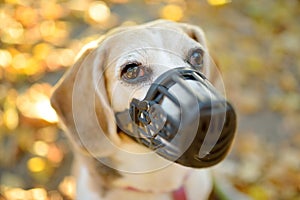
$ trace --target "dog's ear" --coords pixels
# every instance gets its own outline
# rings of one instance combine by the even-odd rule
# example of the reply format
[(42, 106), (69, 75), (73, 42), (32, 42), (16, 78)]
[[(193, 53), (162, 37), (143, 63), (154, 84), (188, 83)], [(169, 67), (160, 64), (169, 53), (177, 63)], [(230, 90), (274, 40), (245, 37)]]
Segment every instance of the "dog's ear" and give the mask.
[(199, 27), (194, 25), (182, 23), (179, 24), (179, 25), (184, 32), (191, 38), (198, 42), (199, 43), (207, 50), (207, 45), (205, 35), (203, 30)]
[(57, 85), (51, 97), (51, 104), (56, 111), (65, 127), (69, 137), (74, 144), (74, 146), (97, 157), (106, 156), (111, 153), (111, 142), (108, 140), (113, 138), (115, 141), (119, 138), (116, 135), (116, 127), (114, 123), (114, 115), (109, 105), (105, 87), (104, 66), (104, 51), (99, 48), (97, 42), (85, 50), (73, 66), (65, 75)]

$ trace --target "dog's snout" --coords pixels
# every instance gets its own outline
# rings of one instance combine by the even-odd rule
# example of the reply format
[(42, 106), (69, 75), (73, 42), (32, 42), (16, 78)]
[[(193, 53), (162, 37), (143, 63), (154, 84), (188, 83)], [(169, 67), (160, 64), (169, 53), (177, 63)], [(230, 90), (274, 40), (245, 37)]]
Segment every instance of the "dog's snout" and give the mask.
[[(231, 146), (234, 137), (236, 124), (236, 117), (234, 109), (228, 101), (221, 95), (217, 91), (199, 71), (182, 68), (178, 68), (166, 72), (156, 79), (150, 87), (144, 100), (138, 102), (137, 105), (133, 99), (134, 109), (129, 113), (136, 113), (134, 119), (130, 125), (134, 130), (127, 129), (125, 124), (120, 120), (121, 124), (121, 128), (139, 142), (143, 144), (168, 160), (176, 162), (185, 166), (199, 168), (212, 166), (218, 163), (225, 157)], [(160, 111), (158, 115), (149, 111), (152, 110)], [(143, 102), (147, 102), (147, 106), (139, 106)], [(150, 120), (145, 122), (148, 116)]]

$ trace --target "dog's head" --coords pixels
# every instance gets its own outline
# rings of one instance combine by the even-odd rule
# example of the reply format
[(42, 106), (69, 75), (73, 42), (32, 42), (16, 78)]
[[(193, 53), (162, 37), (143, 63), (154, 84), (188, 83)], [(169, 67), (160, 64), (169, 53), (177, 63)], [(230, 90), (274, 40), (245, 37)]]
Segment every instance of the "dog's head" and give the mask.
[[(119, 28), (102, 37), (97, 41), (89, 43), (75, 64), (58, 85), (52, 97), (51, 102), (67, 129), (70, 137), (77, 149), (92, 155), (111, 167), (127, 171), (147, 171), (160, 168), (168, 162), (155, 154), (148, 148), (138, 143), (118, 128), (115, 119), (115, 113), (122, 112), (127, 109), (133, 98), (141, 100), (145, 97), (150, 86), (159, 76), (173, 69), (182, 67), (203, 73), (207, 77), (212, 77), (212, 74), (216, 74), (216, 68), (212, 68), (208, 51), (203, 32), (199, 27), (186, 24), (163, 21), (156, 21), (145, 25)], [(173, 108), (165, 104), (165, 109), (169, 110)], [(149, 160), (156, 160), (149, 165)]]

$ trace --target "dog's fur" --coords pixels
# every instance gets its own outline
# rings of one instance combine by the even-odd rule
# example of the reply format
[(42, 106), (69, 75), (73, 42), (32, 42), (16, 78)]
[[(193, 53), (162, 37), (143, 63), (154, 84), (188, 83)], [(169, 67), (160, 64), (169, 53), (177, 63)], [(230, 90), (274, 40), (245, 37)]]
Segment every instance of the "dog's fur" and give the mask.
[[(77, 185), (77, 199), (100, 200), (125, 199), (136, 200), (134, 199), (172, 200), (172, 192), (183, 186), (189, 200), (196, 200), (207, 199), (212, 189), (212, 183), (210, 172), (206, 169), (192, 169), (168, 162), (141, 145), (136, 143), (119, 130), (115, 124), (114, 113), (118, 111), (122, 111), (127, 108), (132, 97), (142, 99), (147, 91), (151, 82), (161, 74), (169, 69), (177, 67), (192, 67), (185, 61), (190, 48), (201, 47), (205, 52), (203, 72), (209, 77), (210, 73), (209, 53), (202, 30), (198, 27), (186, 24), (159, 20), (139, 26), (117, 28), (98, 40), (89, 44), (82, 52), (74, 65), (62, 79), (57, 86), (51, 99), (52, 105), (57, 112), (74, 147), (75, 165), (75, 174)], [(147, 82), (135, 83), (128, 83), (120, 78), (121, 67), (125, 62), (139, 61), (150, 70)]]

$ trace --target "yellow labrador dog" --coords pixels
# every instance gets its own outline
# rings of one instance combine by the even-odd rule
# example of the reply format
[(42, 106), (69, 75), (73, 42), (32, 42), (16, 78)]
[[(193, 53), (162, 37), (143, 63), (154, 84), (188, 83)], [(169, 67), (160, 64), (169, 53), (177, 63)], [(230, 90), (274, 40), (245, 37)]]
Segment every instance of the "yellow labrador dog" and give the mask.
[(57, 112), (73, 145), (75, 158), (74, 169), (76, 180), (76, 199), (83, 200), (142, 200), (200, 200), (209, 198), (212, 188), (212, 181), (210, 173), (207, 169), (198, 169), (184, 166), (168, 160), (158, 155), (151, 149), (134, 140), (118, 127), (115, 118), (115, 113), (121, 112), (127, 109), (132, 98), (143, 99), (154, 80), (168, 70), (180, 67), (185, 67), (200, 71), (210, 78), (211, 74), (209, 54), (203, 32), (200, 28), (192, 25), (161, 20), (137, 26), (116, 28), (99, 39), (87, 45), (82, 51), (75, 64), (65, 75), (57, 85), (51, 99), (52, 105)]

